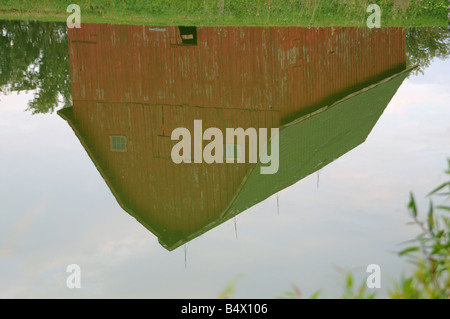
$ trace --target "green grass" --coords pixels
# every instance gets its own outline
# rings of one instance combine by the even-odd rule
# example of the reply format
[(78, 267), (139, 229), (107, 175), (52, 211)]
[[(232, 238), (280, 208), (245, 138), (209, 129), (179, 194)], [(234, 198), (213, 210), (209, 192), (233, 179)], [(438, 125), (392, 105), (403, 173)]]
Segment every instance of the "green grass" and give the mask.
[(83, 0), (79, 1), (69, 0), (2, 0), (0, 4), (0, 19), (11, 19), (51, 21), (65, 21), (69, 15), (66, 11), (67, 6), (72, 3), (80, 4), (83, 22), (142, 24), (162, 25), (249, 26), (291, 25), (296, 26), (365, 26), (369, 15), (366, 11), (367, 6), (372, 3), (380, 5), (382, 12), (382, 26), (447, 26), (448, 22), (447, 13), (448, 0)]

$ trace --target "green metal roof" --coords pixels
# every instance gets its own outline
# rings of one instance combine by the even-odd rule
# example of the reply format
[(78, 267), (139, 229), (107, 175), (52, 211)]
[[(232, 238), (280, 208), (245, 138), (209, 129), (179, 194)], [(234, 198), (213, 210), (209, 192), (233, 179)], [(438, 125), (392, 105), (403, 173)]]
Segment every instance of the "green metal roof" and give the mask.
[(394, 95), (411, 69), (411, 68), (379, 82), (353, 94), (331, 105), (291, 122), (281, 129), (279, 135), (279, 169), (277, 173), (270, 175), (260, 174), (260, 162), (250, 174), (233, 202), (223, 216), (227, 219), (243, 211), (260, 202), (281, 190), (295, 183), (320, 169), (364, 142)]

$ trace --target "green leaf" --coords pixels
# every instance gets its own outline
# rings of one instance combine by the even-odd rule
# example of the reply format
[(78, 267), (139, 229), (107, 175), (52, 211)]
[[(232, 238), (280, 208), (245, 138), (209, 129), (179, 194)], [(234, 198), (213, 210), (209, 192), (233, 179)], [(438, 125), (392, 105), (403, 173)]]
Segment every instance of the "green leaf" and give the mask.
[(398, 253), (400, 257), (401, 256), (402, 256), (409, 253), (414, 251), (418, 251), (419, 249), (419, 247), (415, 246), (414, 247), (410, 247), (405, 249)]
[(364, 296), (365, 290), (367, 286), (366, 283), (363, 283), (360, 287), (358, 291), (358, 295), (360, 298), (364, 298)]
[(373, 294), (369, 294), (366, 299), (374, 299), (376, 295), (376, 293), (371, 293)]
[(297, 296), (294, 292), (288, 291), (284, 293), (285, 296), (289, 298), (296, 298)]
[(311, 295), (310, 299), (317, 299), (321, 292), (320, 290), (319, 290), (315, 292)]
[(433, 231), (434, 225), (433, 209), (433, 205), (431, 200), (430, 203), (428, 215), (427, 221), (428, 225), (428, 229), (431, 231), (429, 232)]
[(353, 277), (351, 273), (348, 273), (347, 275), (346, 282), (346, 286), (348, 287), (352, 287), (353, 285)]
[(432, 250), (431, 254), (434, 255), (439, 253), (440, 251), (445, 249), (445, 247), (439, 244), (436, 244), (432, 246)]
[(410, 296), (410, 295), (414, 289), (413, 288), (413, 277), (412, 277), (405, 279), (402, 283), (402, 287), (401, 287), (405, 296)]
[(450, 207), (448, 206), (437, 206), (436, 208), (441, 210), (445, 210), (450, 211)]
[(227, 299), (231, 298), (234, 293), (237, 282), (242, 276), (243, 275), (239, 275), (234, 277), (230, 283), (225, 287), (224, 291), (220, 294), (220, 296)]
[(414, 196), (412, 192), (410, 194), (410, 201), (408, 205), (408, 206), (411, 211), (413, 217), (416, 218), (417, 216), (417, 208), (415, 202)]
[(447, 183), (444, 183), (435, 189), (426, 196), (428, 196), (432, 195), (436, 193), (447, 186), (449, 186), (450, 188), (450, 182), (445, 182)]
[(439, 193), (435, 195), (441, 196), (445, 196), (450, 195), (450, 192), (447, 192), (443, 193)]

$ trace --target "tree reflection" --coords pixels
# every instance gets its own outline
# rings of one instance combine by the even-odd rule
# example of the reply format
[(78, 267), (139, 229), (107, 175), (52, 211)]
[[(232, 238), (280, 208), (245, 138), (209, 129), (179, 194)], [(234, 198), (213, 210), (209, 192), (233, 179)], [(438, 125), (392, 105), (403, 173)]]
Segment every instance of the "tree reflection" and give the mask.
[(413, 65), (417, 64), (419, 67), (414, 72), (414, 74), (423, 74), (425, 69), (429, 66), (434, 58), (447, 59), (450, 55), (450, 34), (447, 28), (409, 28), (407, 34), (406, 39), (407, 65)]
[(18, 91), (37, 90), (33, 100), (29, 102), (27, 110), (33, 113), (52, 113), (61, 101), (66, 105), (71, 105), (70, 71), (67, 38), (67, 31), (65, 23), (50, 23), (30, 21), (0, 21), (0, 92), (7, 93)]
[[(0, 92), (7, 93), (22, 91), (37, 90), (33, 100), (29, 102), (27, 109), (33, 113), (52, 113), (61, 101), (66, 107), (71, 105), (70, 69), (67, 36), (67, 29), (65, 23), (55, 23), (31, 21), (0, 21)], [(408, 65), (418, 64), (415, 74), (423, 73), (435, 57), (445, 59), (450, 56), (450, 34), (446, 28), (412, 28), (407, 30), (406, 47)]]

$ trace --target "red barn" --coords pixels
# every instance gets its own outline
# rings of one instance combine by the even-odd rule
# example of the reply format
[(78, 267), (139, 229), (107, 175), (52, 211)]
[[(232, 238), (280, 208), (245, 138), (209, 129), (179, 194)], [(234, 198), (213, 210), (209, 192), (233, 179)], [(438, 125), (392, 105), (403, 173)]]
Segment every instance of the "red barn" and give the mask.
[[(167, 249), (173, 249), (325, 165), (363, 141), (403, 80), (406, 67), (405, 30), (398, 28), (381, 29), (272, 27), (160, 27), (96, 24), (83, 24), (81, 29), (69, 29), (69, 42), (73, 106), (59, 112), (69, 123), (122, 207), (156, 235)], [(272, 176), (255, 176), (255, 164), (174, 164), (170, 156), (172, 146), (171, 133), (176, 127), (184, 127), (193, 132), (194, 119), (202, 119), (203, 127), (232, 128), (280, 128), (280, 171)], [(298, 155), (298, 138), (317, 134), (317, 144), (305, 143), (309, 146)], [(326, 158), (319, 159), (317, 149), (328, 143), (333, 140), (342, 149), (324, 152)], [(309, 155), (300, 172), (295, 173), (296, 165)], [(374, 105), (354, 105), (348, 101), (369, 104), (372, 100)]]

